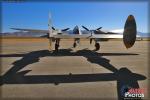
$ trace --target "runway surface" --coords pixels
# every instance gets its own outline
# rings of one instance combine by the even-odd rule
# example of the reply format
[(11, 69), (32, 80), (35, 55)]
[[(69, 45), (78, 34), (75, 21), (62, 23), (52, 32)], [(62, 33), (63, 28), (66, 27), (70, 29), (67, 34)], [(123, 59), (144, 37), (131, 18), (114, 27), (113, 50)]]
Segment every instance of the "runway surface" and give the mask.
[(149, 58), (148, 57), (148, 46), (150, 41), (136, 41), (135, 45), (131, 48), (127, 50), (124, 45), (122, 41), (113, 40), (109, 41), (101, 41), (101, 49), (98, 51), (94, 51), (94, 42), (91, 46), (87, 40), (82, 40), (80, 44), (77, 48), (72, 48), (73, 40), (62, 40), (60, 44), (60, 49), (58, 53), (54, 52), (48, 52), (48, 40), (43, 38), (35, 39), (37, 38), (28, 38), (16, 39), (11, 38), (7, 39), (1, 39), (1, 49), (0, 53), (1, 67), (1, 80), (2, 80), (0, 88), (1, 88), (1, 99), (20, 99), (41, 99), (39, 100), (48, 99), (78, 99), (101, 99), (116, 99), (121, 98), (121, 88), (124, 86), (132, 86), (138, 88), (144, 89), (144, 99), (148, 99), (148, 66), (149, 68), (148, 62)]

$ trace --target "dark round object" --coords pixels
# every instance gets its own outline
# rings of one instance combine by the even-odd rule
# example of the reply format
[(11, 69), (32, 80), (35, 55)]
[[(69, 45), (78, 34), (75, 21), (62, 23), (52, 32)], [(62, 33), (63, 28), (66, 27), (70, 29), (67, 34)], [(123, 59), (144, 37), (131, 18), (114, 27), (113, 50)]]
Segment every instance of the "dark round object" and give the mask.
[(75, 42), (73, 45), (74, 49), (77, 45)]
[(96, 50), (95, 48), (96, 51), (100, 49), (100, 44), (99, 43), (95, 43), (95, 46)]

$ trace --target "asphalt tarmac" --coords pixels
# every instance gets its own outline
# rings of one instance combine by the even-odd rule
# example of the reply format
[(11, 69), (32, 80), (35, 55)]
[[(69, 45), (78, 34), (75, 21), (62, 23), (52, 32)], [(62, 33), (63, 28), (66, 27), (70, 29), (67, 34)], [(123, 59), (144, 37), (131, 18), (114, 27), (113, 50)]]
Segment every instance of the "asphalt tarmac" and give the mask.
[[(0, 58), (1, 66), (0, 64), (1, 72), (1, 87), (0, 85), (1, 93), (1, 99), (6, 99), (10, 100), (15, 99), (24, 100), (33, 99), (38, 100), (49, 99), (69, 99), (67, 100), (76, 99), (87, 99), (91, 100), (96, 99), (100, 100), (107, 99), (121, 99), (122, 93), (123, 88), (128, 86), (134, 88), (139, 88), (144, 90), (144, 99), (148, 99), (148, 84), (149, 76), (148, 78), (149, 56), (149, 47), (150, 41), (136, 41), (135, 45), (131, 49), (126, 49), (122, 41), (119, 40), (101, 41), (101, 46), (99, 51), (94, 51), (94, 42), (90, 46), (89, 41), (85, 40), (81, 40), (79, 46), (76, 48), (72, 48), (73, 40), (61, 40), (60, 47), (58, 52), (50, 51), (48, 50), (49, 48), (48, 40), (43, 38), (6, 38), (1, 40), (1, 45)], [(54, 48), (54, 42), (52, 47)]]

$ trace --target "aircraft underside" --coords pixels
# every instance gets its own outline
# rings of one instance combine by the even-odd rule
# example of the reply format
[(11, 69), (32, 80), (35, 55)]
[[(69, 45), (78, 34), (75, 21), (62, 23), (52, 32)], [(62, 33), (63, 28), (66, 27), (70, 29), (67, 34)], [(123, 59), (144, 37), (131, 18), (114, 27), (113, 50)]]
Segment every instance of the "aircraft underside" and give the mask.
[[(99, 39), (90, 39), (90, 43), (91, 45), (93, 40), (95, 41), (95, 49), (93, 50), (97, 51), (100, 50), (100, 40)], [(59, 38), (57, 38), (53, 41), (55, 41), (55, 51), (58, 52), (60, 45), (60, 40), (62, 39)], [(72, 47), (75, 48), (80, 44), (80, 38), (75, 38), (73, 43)], [(52, 49), (52, 42), (54, 42), (50, 39), (49, 38), (50, 43), (49, 41), (50, 49), (51, 51)]]

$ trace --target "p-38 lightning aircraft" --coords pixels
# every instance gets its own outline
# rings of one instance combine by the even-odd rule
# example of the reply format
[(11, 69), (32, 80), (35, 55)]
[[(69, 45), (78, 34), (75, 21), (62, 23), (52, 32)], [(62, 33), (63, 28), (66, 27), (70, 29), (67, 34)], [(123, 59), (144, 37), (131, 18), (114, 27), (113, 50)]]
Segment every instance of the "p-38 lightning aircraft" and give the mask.
[(102, 39), (106, 39), (119, 38), (123, 38), (123, 41), (126, 48), (129, 48), (133, 46), (136, 40), (136, 36), (137, 32), (136, 23), (135, 19), (133, 15), (129, 15), (126, 21), (124, 26), (124, 30), (123, 35), (118, 33), (110, 32), (105, 32), (100, 29), (103, 27), (98, 28), (94, 30), (90, 30), (84, 26), (81, 27), (85, 29), (86, 30), (80, 30), (78, 26), (74, 26), (76, 27), (72, 30), (71, 30), (68, 28), (60, 30), (56, 29), (52, 26), (51, 19), (50, 15), (49, 18), (48, 25), (49, 29), (47, 30), (30, 29), (13, 28), (11, 28), (11, 29), (23, 31), (38, 33), (45, 33), (48, 35), (42, 35), (45, 36), (49, 39), (50, 50), (52, 50), (51, 45), (52, 47), (52, 42), (55, 42), (55, 50), (58, 51), (60, 40), (60, 39), (64, 39), (64, 38), (68, 39), (73, 38), (74, 40), (73, 47), (75, 48), (80, 41), (80, 39), (85, 38), (90, 40), (90, 42), (91, 44), (93, 39), (95, 42), (95, 50), (99, 50), (100, 49), (100, 45), (99, 41)]

